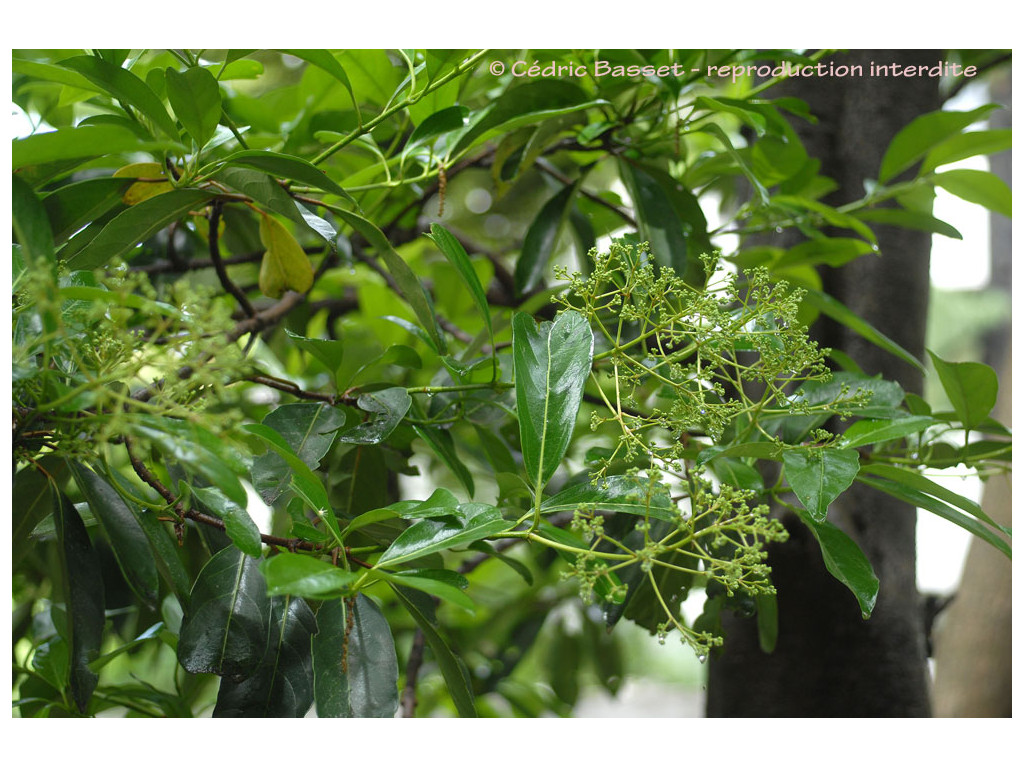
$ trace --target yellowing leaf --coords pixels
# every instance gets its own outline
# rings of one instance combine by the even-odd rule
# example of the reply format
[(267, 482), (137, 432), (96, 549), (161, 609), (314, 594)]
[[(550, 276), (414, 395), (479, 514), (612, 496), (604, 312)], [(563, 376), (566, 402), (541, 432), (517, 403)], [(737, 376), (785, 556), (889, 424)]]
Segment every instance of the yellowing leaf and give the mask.
[(129, 164), (117, 170), (112, 176), (119, 178), (136, 178), (140, 180), (130, 186), (122, 196), (123, 202), (130, 206), (165, 192), (171, 191), (174, 187), (166, 178), (163, 166), (159, 163), (153, 162)]
[(267, 249), (262, 261), (259, 276), (259, 288), (267, 297), (278, 298), (288, 289), (302, 292), (309, 290), (313, 282), (313, 271), (311, 263), (304, 250), (283, 225), (267, 214), (261, 214), (261, 220), (259, 229), (261, 242)]

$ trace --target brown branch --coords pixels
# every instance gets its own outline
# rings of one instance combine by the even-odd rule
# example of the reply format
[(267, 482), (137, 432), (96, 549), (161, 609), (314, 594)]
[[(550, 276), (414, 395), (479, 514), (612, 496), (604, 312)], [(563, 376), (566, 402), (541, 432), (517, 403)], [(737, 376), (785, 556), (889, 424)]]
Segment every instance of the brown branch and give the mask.
[(209, 250), (210, 258), (219, 280), (223, 288), (234, 296), (247, 315), (254, 316), (256, 312), (245, 294), (229, 277), (221, 257), (219, 246), (219, 235), (218, 231), (223, 203), (219, 200), (213, 201), (209, 218)]
[(415, 717), (415, 708), (417, 703), (416, 692), (416, 685), (423, 660), (424, 653), (425, 637), (421, 629), (417, 628), (410, 651), (406, 669), (406, 680), (401, 699), (401, 712), (403, 718)]

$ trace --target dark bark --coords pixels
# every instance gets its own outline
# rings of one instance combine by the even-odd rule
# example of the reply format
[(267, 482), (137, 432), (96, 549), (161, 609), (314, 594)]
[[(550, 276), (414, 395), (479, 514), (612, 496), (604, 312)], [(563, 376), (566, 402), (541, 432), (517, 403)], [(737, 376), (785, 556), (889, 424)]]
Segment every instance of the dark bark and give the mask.
[[(710, 661), (707, 716), (786, 716), (809, 717), (856, 716), (926, 716), (930, 714), (924, 620), (915, 578), (915, 509), (856, 483), (829, 509), (829, 519), (853, 537), (868, 556), (881, 583), (873, 617), (865, 621), (853, 596), (825, 570), (816, 541), (798, 521), (786, 520), (792, 539), (770, 549), (770, 562), (778, 591), (779, 638), (773, 655), (761, 652), (753, 620), (724, 616), (725, 650)], [(836, 63), (863, 64), (864, 77), (793, 79), (787, 85), (787, 93), (806, 100), (819, 123), (795, 125), (811, 155), (822, 160), (821, 173), (834, 179), (839, 187), (824, 201), (838, 206), (863, 196), (865, 179), (876, 178), (882, 156), (892, 137), (916, 116), (942, 107), (937, 80), (928, 79), (880, 78), (867, 76), (869, 63), (933, 64), (943, 57), (940, 51), (856, 51), (831, 57)], [(822, 275), (825, 290), (913, 354), (923, 356), (929, 280), (930, 235), (891, 227), (876, 227), (881, 256), (867, 255), (840, 269), (826, 269)], [(908, 391), (921, 393), (922, 375), (918, 370), (883, 351), (841, 325), (822, 320), (814, 330), (820, 344), (847, 352), (868, 374), (896, 380)]]

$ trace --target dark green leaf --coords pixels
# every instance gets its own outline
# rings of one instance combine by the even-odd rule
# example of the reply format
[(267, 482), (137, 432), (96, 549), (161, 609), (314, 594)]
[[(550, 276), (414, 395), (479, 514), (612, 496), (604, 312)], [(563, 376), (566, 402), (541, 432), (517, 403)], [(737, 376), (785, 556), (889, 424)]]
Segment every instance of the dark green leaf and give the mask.
[(879, 174), (879, 181), (885, 183), (903, 171), (909, 168), (935, 147), (973, 123), (983, 118), (998, 105), (990, 104), (968, 112), (938, 111), (919, 116), (898, 132), (891, 142), (882, 159)]
[(902, 227), (942, 235), (953, 239), (962, 240), (963, 238), (960, 232), (949, 224), (923, 212), (892, 208), (879, 208), (861, 212), (857, 214), (859, 218), (865, 221)]
[(519, 295), (528, 293), (541, 284), (544, 274), (553, 255), (559, 237), (571, 206), (577, 188), (575, 184), (563, 188), (545, 203), (531, 224), (525, 237), (520, 255), (517, 261), (514, 274), (516, 289)]
[(772, 594), (759, 593), (755, 597), (757, 609), (757, 619), (759, 646), (764, 653), (772, 654), (777, 644), (778, 634), (778, 609), (776, 595)]
[(276, 597), (271, 600), (270, 638), (266, 654), (254, 673), (241, 682), (234, 682), (226, 678), (222, 678), (213, 717), (304, 717), (314, 702), (314, 681), (310, 648), (312, 636), (317, 633), (317, 622), (308, 605), (299, 598)]
[(220, 89), (216, 78), (206, 69), (199, 67), (192, 67), (180, 73), (175, 68), (166, 68), (165, 74), (167, 97), (176, 116), (195, 141), (201, 150), (213, 136), (219, 123), (222, 109)]
[(299, 157), (262, 150), (247, 150), (232, 154), (223, 161), (226, 165), (251, 168), (281, 178), (301, 182), (349, 200), (351, 196), (338, 184), (317, 167)]
[(965, 429), (971, 429), (979, 425), (990, 413), (996, 402), (998, 391), (998, 376), (992, 368), (982, 363), (972, 362), (950, 363), (940, 358), (929, 350), (929, 354), (945, 391), (957, 415)]
[(134, 183), (132, 179), (118, 178), (97, 178), (73, 183), (61, 187), (46, 196), (43, 201), (53, 232), (56, 243), (64, 243), (77, 231), (122, 203), (122, 194)]
[(112, 260), (126, 257), (137, 245), (184, 216), (190, 211), (200, 209), (212, 196), (212, 192), (195, 189), (177, 189), (150, 198), (129, 208), (113, 218), (87, 246), (69, 259), (69, 266), (74, 269), (91, 269), (109, 264)]
[(16, 502), (12, 504), (12, 535), (11, 544), (12, 566), (16, 569), (19, 564), (33, 549), (29, 538), (31, 533), (42, 520), (53, 511), (52, 494), (61, 483), (66, 470), (65, 462), (52, 456), (42, 456), (35, 467), (30, 465), (15, 473), (12, 487), (11, 498)]
[(356, 580), (356, 575), (311, 556), (287, 552), (282, 552), (261, 563), (260, 568), (266, 581), (269, 595), (291, 595), (313, 599), (321, 599), (347, 593), (348, 587)]
[(82, 465), (72, 463), (71, 472), (90, 509), (102, 525), (126, 582), (142, 601), (151, 607), (156, 607), (159, 587), (159, 576), (147, 536), (138, 520), (137, 514), (103, 478)]
[[(262, 423), (274, 430), (280, 435), (298, 458), (310, 469), (316, 469), (334, 442), (337, 430), (345, 424), (345, 416), (342, 411), (323, 403), (294, 403), (280, 406), (265, 417)], [(251, 472), (254, 488), (269, 506), (287, 489), (293, 474), (286, 460), (272, 451), (254, 459)]]
[[(429, 116), (417, 125), (406, 143), (403, 154), (407, 154), (410, 150), (440, 135), (462, 128), (470, 111), (464, 106), (453, 106), (441, 110)], [(432, 229), (440, 226), (434, 223)]]
[(672, 503), (667, 488), (659, 484), (652, 484), (648, 479), (623, 476), (612, 476), (600, 480), (570, 486), (543, 502), (540, 510), (545, 514), (562, 511), (573, 511), (582, 506), (595, 510), (634, 515), (676, 523), (681, 517)]
[(513, 355), (515, 370), (516, 397), (524, 466), (531, 483), (538, 494), (558, 467), (566, 451), (574, 429), (586, 379), (590, 372), (593, 349), (593, 333), (584, 317), (573, 311), (566, 311), (554, 321), (538, 324), (526, 313), (517, 313), (513, 318)]
[(879, 587), (879, 582), (868, 559), (858, 545), (842, 531), (827, 521), (818, 522), (802, 511), (798, 511), (801, 520), (812, 532), (818, 542), (826, 568), (834, 577), (846, 586), (856, 598), (865, 619), (869, 617), (874, 609)]
[(880, 420), (867, 419), (859, 421), (849, 427), (844, 434), (840, 445), (845, 448), (855, 448), (901, 438), (920, 432), (937, 423), (935, 419), (927, 416), (910, 416), (893, 420), (880, 419)]
[(69, 623), (67, 640), (70, 646), (70, 684), (72, 696), (80, 712), (85, 712), (99, 678), (87, 665), (99, 657), (105, 619), (104, 588), (100, 564), (85, 527), (74, 507), (63, 493), (53, 491), (53, 513), (61, 558), (64, 601)]
[(447, 642), (439, 633), (432, 618), (433, 613), (429, 598), (420, 598), (417, 593), (397, 586), (392, 586), (397, 597), (419, 626), (432, 651), (447, 684), (449, 693), (461, 717), (477, 717), (475, 700), (469, 675), (464, 663), (453, 653)]
[(996, 175), (987, 171), (972, 169), (955, 169), (936, 174), (932, 178), (933, 183), (965, 201), (981, 205), (1008, 218), (1012, 217), (1012, 194), (1009, 186)]
[(386, 389), (360, 395), (356, 403), (360, 409), (372, 415), (370, 420), (340, 434), (338, 439), (344, 443), (365, 444), (375, 444), (385, 440), (404, 418), (412, 403), (411, 398), (404, 387), (392, 387)]
[(179, 134), (174, 122), (170, 117), (159, 98), (145, 82), (129, 71), (95, 56), (79, 56), (61, 61), (60, 65), (78, 72), (118, 100), (136, 108), (170, 138), (178, 140)]
[(782, 456), (787, 480), (800, 501), (817, 522), (825, 521), (828, 507), (837, 497), (851, 485), (859, 470), (859, 453), (852, 449), (818, 448), (787, 450)]
[(317, 513), (323, 515), (326, 522), (337, 532), (337, 523), (328, 498), (327, 492), (322, 482), (298, 456), (276, 430), (263, 424), (249, 424), (242, 427), (257, 437), (286, 462), (292, 471), (291, 488)]
[(492, 347), (494, 346), (493, 332), (489, 305), (483, 288), (461, 243), (442, 226), (436, 223), (431, 226), (431, 238), (448, 260), (456, 269), (469, 290), (484, 320)]
[(507, 531), (514, 525), (503, 519), (500, 510), (490, 505), (478, 503), (465, 503), (458, 507), (459, 518), (443, 517), (439, 519), (424, 519), (415, 523), (402, 533), (378, 559), (376, 567), (392, 566), (433, 553), (469, 544), (475, 541)]
[(22, 257), (29, 263), (48, 263), (54, 260), (54, 239), (49, 219), (45, 208), (28, 183), (15, 174), (12, 178), (12, 221), (15, 238), (21, 245)]
[(472, 474), (459, 457), (455, 447), (455, 443), (448, 431), (443, 429), (414, 425), (413, 428), (417, 435), (425, 442), (453, 473), (472, 498), (476, 492)]
[(312, 647), (317, 717), (374, 717), (393, 718), (398, 708), (398, 663), (393, 638), (386, 619), (374, 602), (361, 594), (354, 599), (331, 600), (322, 604), (317, 614), (319, 633), (313, 638)]
[(620, 174), (634, 202), (641, 240), (648, 242), (653, 256), (657, 263), (671, 268), (690, 285), (703, 288), (706, 278), (700, 256), (714, 251), (708, 237), (706, 219), (696, 198), (676, 180), (661, 170), (620, 161)]
[(283, 52), (301, 59), (323, 70), (339, 81), (349, 94), (352, 99), (353, 107), (359, 116), (359, 102), (355, 95), (349, 78), (344, 68), (334, 55), (327, 50), (315, 49), (283, 49)]
[(182, 623), (177, 652), (179, 663), (192, 674), (211, 673), (236, 679), (243, 679), (253, 673), (263, 658), (268, 645), (271, 611), (266, 584), (255, 561), (233, 547), (226, 547), (215, 554), (202, 569), (192, 589), (189, 606)]
[(285, 328), (287, 337), (299, 348), (309, 353), (316, 359), (321, 362), (334, 377), (337, 386), (337, 376), (344, 358), (344, 342), (336, 339), (329, 339), (307, 338), (294, 333)]

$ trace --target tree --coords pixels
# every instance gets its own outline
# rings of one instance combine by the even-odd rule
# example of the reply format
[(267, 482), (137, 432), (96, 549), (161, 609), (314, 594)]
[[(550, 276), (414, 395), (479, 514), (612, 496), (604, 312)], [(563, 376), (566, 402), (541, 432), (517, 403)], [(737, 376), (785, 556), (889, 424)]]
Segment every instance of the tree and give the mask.
[[(787, 117), (814, 121), (808, 102), (772, 91), (800, 71), (837, 76), (828, 52), (546, 52), (544, 61), (485, 51), (102, 51), (14, 53), (14, 98), (36, 129), (14, 143), (13, 395), (16, 709), (23, 716), (95, 714), (116, 707), (137, 715), (294, 716), (386, 716), (449, 709), (460, 715), (570, 714), (587, 667), (613, 693), (621, 679), (622, 652), (612, 628), (624, 620), (688, 644), (700, 658), (730, 659), (729, 614), (755, 615), (759, 647), (774, 648), (787, 598), (765, 561), (768, 546), (790, 538), (811, 542), (818, 559), (859, 618), (876, 611), (876, 554), (834, 524), (843, 501), (866, 487), (941, 515), (1009, 555), (1003, 529), (977, 505), (934, 484), (925, 469), (960, 464), (985, 473), (1009, 468), (1009, 432), (990, 417), (998, 382), (987, 365), (931, 358), (954, 409), (939, 413), (913, 392), (921, 355), (869, 323), (849, 296), (819, 279), (817, 267), (864, 263), (886, 247), (886, 227), (956, 235), (932, 216), (926, 198), (934, 186), (1008, 213), (1009, 189), (992, 175), (940, 170), (954, 159), (1008, 147), (1009, 134), (966, 131), (987, 112), (918, 114), (887, 143), (873, 188), (836, 206), (826, 198), (835, 182)], [(865, 342), (829, 351), (806, 332), (820, 314)], [(689, 622), (679, 607), (688, 593), (705, 592), (704, 614)], [(533, 646), (547, 647), (540, 687), (525, 668)], [(744, 238), (777, 230), (801, 233), (794, 241), (768, 246)], [(873, 360), (884, 354), (903, 362), (877, 379)], [(728, 234), (741, 235), (738, 249), (718, 251)], [(725, 223), (708, 225), (716, 200)], [(792, 513), (785, 526), (769, 505)]]

